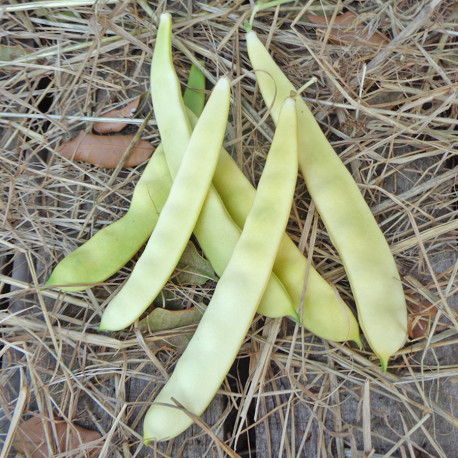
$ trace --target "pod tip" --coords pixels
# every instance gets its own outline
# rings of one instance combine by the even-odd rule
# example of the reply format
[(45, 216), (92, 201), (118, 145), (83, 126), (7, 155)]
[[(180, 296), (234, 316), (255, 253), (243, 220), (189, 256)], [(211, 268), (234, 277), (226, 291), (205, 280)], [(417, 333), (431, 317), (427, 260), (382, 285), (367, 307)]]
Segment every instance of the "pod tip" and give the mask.
[(350, 339), (350, 340), (356, 344), (361, 351), (362, 348), (362, 343), (361, 338), (359, 334), (360, 333), (355, 333), (357, 334)]
[(388, 366), (388, 364), (391, 354), (387, 353), (381, 354), (383, 353), (376, 353), (376, 355), (379, 359), (380, 360), (381, 368), (383, 373), (386, 373)]
[(223, 85), (228, 85), (229, 87), (230, 83), (230, 78), (227, 76), (223, 76), (219, 78), (218, 83), (222, 85), (225, 84)]
[(78, 283), (78, 282), (75, 283), (68, 280), (61, 279), (60, 281), (56, 279), (51, 275), (47, 281), (39, 289), (49, 288), (51, 287), (64, 292), (78, 292), (85, 291), (95, 285), (83, 282)]
[(97, 327), (97, 332), (110, 331), (112, 332), (121, 330), (128, 326), (123, 326), (121, 325), (120, 327), (119, 323), (114, 323), (113, 321), (111, 324), (109, 319), (104, 319), (103, 315), (102, 318), (98, 328)]
[(120, 331), (126, 328), (132, 324), (132, 322), (127, 322), (118, 316), (113, 316), (114, 314), (113, 312), (109, 313), (107, 317), (106, 315), (107, 308), (102, 315), (101, 321), (97, 330), (98, 332), (107, 331), (113, 332)]
[(293, 314), (292, 312), (291, 316), (296, 322), (299, 326), (303, 326), (303, 322), (302, 322), (301, 318), (295, 309), (294, 308)]
[(283, 106), (290, 109), (294, 108), (296, 104), (296, 100), (295, 97), (291, 97), (291, 96), (285, 99)]

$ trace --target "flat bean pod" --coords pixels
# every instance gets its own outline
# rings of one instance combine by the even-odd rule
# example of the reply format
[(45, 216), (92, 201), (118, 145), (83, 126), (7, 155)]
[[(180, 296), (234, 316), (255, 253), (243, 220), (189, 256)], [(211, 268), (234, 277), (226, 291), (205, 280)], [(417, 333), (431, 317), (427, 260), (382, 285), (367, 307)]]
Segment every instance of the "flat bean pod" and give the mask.
[[(351, 285), (358, 311), (359, 322), (369, 344), (380, 360), (383, 370), (386, 370), (389, 357), (393, 354), (404, 344), (407, 333), (407, 312), (403, 288), (393, 256), (382, 232), (376, 222), (356, 183), (327, 140), (303, 99), (298, 99), (297, 106), (299, 142), (299, 164), (308, 189), (313, 200), (334, 244), (340, 255)], [(258, 38), (254, 31), (247, 33), (247, 45), (249, 57), (256, 72), (256, 77), (262, 94), (267, 106), (272, 106), (271, 113), (274, 122), (278, 122), (280, 110), (283, 102), (295, 89), (274, 61)]]
[[(351, 340), (361, 346), (358, 324), (351, 310), (342, 300), (336, 290), (311, 266), (306, 280), (307, 270), (307, 259), (285, 232), (274, 265), (273, 271), (292, 299), (296, 312), (302, 311), (301, 320), (305, 327), (318, 336), (328, 340), (339, 341)], [(233, 219), (240, 228), (244, 227), (246, 218), (253, 204), (256, 193), (255, 189), (228, 153), (222, 148), (213, 179), (213, 184), (224, 205)], [(270, 307), (270, 301), (263, 300), (259, 306), (258, 313), (274, 318), (292, 314), (285, 302), (278, 302), (274, 307)], [(302, 304), (302, 293), (305, 281), (307, 280), (303, 308)], [(195, 124), (196, 118), (189, 113), (191, 127)]]
[(170, 191), (169, 195), (143, 253), (137, 262), (128, 280), (121, 290), (108, 305), (102, 316), (99, 330), (117, 330), (122, 329), (133, 323), (146, 309), (159, 293), (171, 275), (179, 260), (192, 233), (210, 186), (225, 133), (230, 100), (230, 84), (228, 79), (223, 77), (217, 83), (197, 123)]
[(144, 442), (167, 440), (177, 436), (192, 424), (190, 417), (174, 406), (173, 398), (195, 415), (201, 415), (213, 398), (230, 368), (247, 333), (269, 279), (278, 248), (288, 220), (297, 176), (297, 136), (295, 102), (291, 98), (285, 102), (252, 208), (246, 220), (243, 231), (224, 272), (218, 283), (212, 299), (199, 324), (197, 330), (177, 364), (173, 373), (147, 413), (144, 423)]
[[(187, 111), (184, 106), (179, 83), (172, 61), (171, 45), (172, 23), (170, 14), (162, 14), (160, 20), (153, 57), (151, 69), (151, 90), (154, 109), (170, 172), (173, 178), (179, 169), (183, 154), (187, 147), (192, 131)], [(194, 233), (205, 255), (212, 265), (216, 273), (221, 277), (242, 231), (235, 223), (230, 216), (212, 184), (198, 220), (194, 229)], [(280, 316), (287, 314), (293, 316), (297, 315), (290, 298), (284, 287), (273, 274), (263, 299), (265, 313), (275, 315), (280, 304), (282, 312)]]

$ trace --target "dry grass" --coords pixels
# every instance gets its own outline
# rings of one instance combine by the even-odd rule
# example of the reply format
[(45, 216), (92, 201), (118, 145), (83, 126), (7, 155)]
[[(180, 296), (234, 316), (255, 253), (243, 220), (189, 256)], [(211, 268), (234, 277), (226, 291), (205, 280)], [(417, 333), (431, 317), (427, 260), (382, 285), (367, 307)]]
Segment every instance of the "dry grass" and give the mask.
[[(392, 248), (402, 276), (413, 320), (426, 322), (425, 337), (410, 339), (393, 359), (385, 376), (370, 350), (322, 341), (287, 320), (256, 319), (239, 356), (239, 372), (234, 370), (203, 421), (185, 437), (154, 449), (157, 456), (372, 456), (452, 456), (456, 442), (457, 361), (456, 356), (457, 229), (456, 159), (457, 83), (456, 11), (453, 0), (352, 1), (294, 2), (258, 13), (253, 26), (297, 88), (315, 75), (318, 81), (304, 93), (325, 132), (359, 184)], [(0, 65), (0, 140), (1, 234), (0, 243), (1, 335), (0, 432), (6, 457), (17, 424), (34, 412), (52, 419), (54, 415), (99, 431), (104, 437), (101, 456), (145, 456), (153, 452), (141, 444), (141, 418), (179, 356), (181, 343), (189, 328), (153, 333), (132, 330), (102, 335), (95, 332), (107, 299), (119, 288), (132, 268), (130, 263), (102, 286), (83, 293), (64, 294), (40, 288), (56, 263), (94, 233), (124, 213), (143, 166), (116, 173), (61, 158), (53, 152), (57, 143), (90, 126), (102, 113), (148, 90), (148, 74), (155, 33), (155, 20), (166, 2), (92, 1), (64, 0), (57, 2), (12, 2), (0, 11), (0, 45), (20, 46), (24, 53)], [(181, 81), (185, 81), (191, 60), (204, 58), (209, 81), (226, 72), (235, 80), (227, 145), (248, 177), (257, 182), (274, 127), (269, 119), (259, 123), (267, 111), (259, 95), (245, 49), (243, 23), (252, 14), (249, 2), (219, 1), (208, 4), (184, 1), (167, 2), (175, 22), (175, 62)], [(312, 205), (301, 180), (288, 231), (306, 253), (311, 253), (316, 266), (352, 306), (351, 294), (339, 259)], [(356, 12), (369, 30), (379, 30), (391, 41), (383, 48), (356, 42), (333, 44), (325, 30), (318, 31), (307, 20), (306, 13), (324, 11), (330, 16), (343, 8)], [(166, 286), (186, 307), (208, 301), (214, 286), (211, 282), (204, 287)], [(153, 121), (144, 128), (143, 137), (156, 144), (160, 141)], [(85, 456), (82, 448), (70, 456)]]

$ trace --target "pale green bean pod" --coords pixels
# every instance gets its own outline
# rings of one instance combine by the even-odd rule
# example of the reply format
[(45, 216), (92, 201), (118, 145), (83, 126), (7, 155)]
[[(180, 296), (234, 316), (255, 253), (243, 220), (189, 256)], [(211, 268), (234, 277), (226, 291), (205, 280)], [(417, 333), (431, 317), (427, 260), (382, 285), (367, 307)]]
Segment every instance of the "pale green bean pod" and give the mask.
[(99, 330), (117, 330), (122, 329), (133, 323), (150, 305), (172, 274), (191, 235), (206, 197), (216, 165), (225, 133), (230, 100), (230, 81), (223, 76), (217, 83), (197, 123), (185, 153), (180, 167), (176, 175), (166, 202), (161, 212), (155, 228), (141, 256), (137, 262), (128, 280), (121, 290), (111, 301), (103, 313)]
[[(64, 291), (81, 291), (103, 282), (123, 267), (135, 254), (149, 238), (158, 219), (161, 210), (166, 201), (172, 184), (172, 180), (165, 157), (162, 144), (160, 144), (146, 166), (135, 187), (128, 211), (120, 219), (105, 227), (63, 259), (55, 268), (44, 286), (55, 286)], [(202, 113), (205, 99), (205, 78), (198, 68), (192, 64), (187, 85), (183, 98), (188, 109), (198, 117)]]
[(160, 212), (168, 196), (172, 181), (162, 149), (161, 144), (150, 159), (143, 173), (134, 190), (129, 210), (122, 218), (98, 231), (95, 235), (64, 258), (55, 268), (44, 286), (55, 286), (64, 291), (81, 291), (103, 282), (123, 267), (135, 254), (148, 239), (159, 217)]
[(288, 99), (284, 104), (277, 129), (258, 188), (254, 202), (232, 256), (218, 283), (211, 301), (200, 322), (194, 335), (177, 364), (173, 373), (148, 411), (144, 421), (144, 439), (147, 444), (151, 441), (164, 441), (177, 436), (192, 424), (191, 418), (182, 411), (176, 408), (173, 399), (177, 401), (186, 409), (195, 415), (201, 415), (213, 398), (228, 372), (247, 333), (269, 279), (278, 248), (289, 217), (297, 174), (297, 137), (295, 103), (293, 99)]
[[(387, 367), (388, 359), (405, 343), (407, 332), (407, 309), (402, 285), (396, 264), (385, 237), (376, 222), (356, 183), (327, 140), (303, 99), (298, 99), (297, 106), (299, 145), (299, 165), (312, 198), (335, 246), (340, 255), (351, 285), (358, 311), (359, 322), (369, 344), (380, 360), (384, 372)], [(274, 122), (278, 122), (280, 110), (283, 102), (295, 89), (274, 61), (253, 30), (247, 33), (247, 45), (249, 57), (256, 74), (256, 78), (267, 107), (272, 107), (271, 114)]]

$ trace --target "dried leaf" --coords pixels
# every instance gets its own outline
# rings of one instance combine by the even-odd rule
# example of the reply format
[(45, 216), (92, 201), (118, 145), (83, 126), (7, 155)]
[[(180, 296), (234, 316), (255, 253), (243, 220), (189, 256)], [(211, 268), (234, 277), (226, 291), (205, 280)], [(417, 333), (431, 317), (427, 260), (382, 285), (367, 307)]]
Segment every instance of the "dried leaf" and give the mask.
[(437, 308), (433, 306), (421, 303), (415, 302), (411, 302), (409, 306), (408, 325), (408, 334), (411, 339), (418, 339), (423, 338), (428, 336), (431, 325), (437, 313)]
[[(140, 101), (140, 97), (139, 97), (124, 107), (120, 109), (114, 109), (109, 111), (105, 113), (100, 117), (105, 118), (132, 118), (136, 111), (138, 107)], [(113, 122), (105, 122), (102, 121), (94, 123), (93, 128), (95, 132), (102, 134), (112, 133), (119, 132), (127, 126), (127, 123)]]
[(168, 349), (173, 349), (179, 354), (183, 353), (187, 346), (191, 340), (194, 334), (194, 330), (185, 329), (182, 331), (175, 330), (165, 331), (160, 332), (160, 338), (157, 336), (155, 336), (154, 341), (155, 345), (159, 348)]
[[(124, 153), (134, 137), (133, 135), (103, 136), (91, 134), (81, 131), (78, 136), (70, 141), (62, 143), (57, 150), (60, 154), (69, 159), (74, 160), (81, 160), (100, 167), (115, 168), (118, 164)], [(148, 142), (144, 140), (139, 140), (133, 149), (124, 166), (129, 167), (135, 166), (143, 162), (150, 157), (155, 148)]]
[(180, 352), (184, 350), (192, 338), (194, 333), (194, 329), (185, 327), (198, 323), (202, 316), (202, 312), (195, 307), (184, 310), (170, 310), (159, 307), (153, 310), (147, 317), (139, 322), (138, 325), (141, 330), (153, 332), (160, 332), (160, 338), (155, 338), (155, 345), (173, 348)]
[(87, 446), (83, 445), (99, 440), (102, 437), (100, 433), (96, 431), (86, 429), (77, 425), (68, 424), (64, 420), (54, 419), (55, 426), (57, 437), (52, 436), (52, 426), (50, 421), (36, 416), (20, 424), (17, 431), (15, 440), (13, 445), (17, 451), (33, 458), (38, 457), (45, 457), (52, 456), (52, 451), (48, 446), (44, 424), (45, 420), (49, 422), (49, 431), (54, 441), (55, 450), (61, 453), (79, 450), (84, 451), (86, 456), (94, 457), (98, 456), (102, 445), (99, 441), (96, 445)]
[[(363, 42), (379, 45), (388, 43), (388, 39), (384, 35), (377, 31), (370, 35), (365, 26), (357, 21), (358, 17), (353, 12), (347, 12), (336, 17), (329, 35), (329, 41), (333, 43), (341, 44), (342, 42), (350, 44), (356, 41), (365, 41)], [(307, 15), (307, 17), (311, 23), (318, 25), (328, 25), (331, 18), (325, 16)]]
[(181, 257), (181, 258), (177, 265), (174, 279), (177, 283), (184, 284), (202, 285), (210, 279), (217, 280), (217, 277), (210, 263), (199, 254), (195, 246), (192, 242), (189, 242)]
[(202, 312), (194, 307), (184, 310), (173, 311), (161, 308), (156, 308), (144, 319), (138, 323), (140, 329), (147, 329), (151, 331), (158, 331), (174, 329), (198, 323), (202, 316)]

